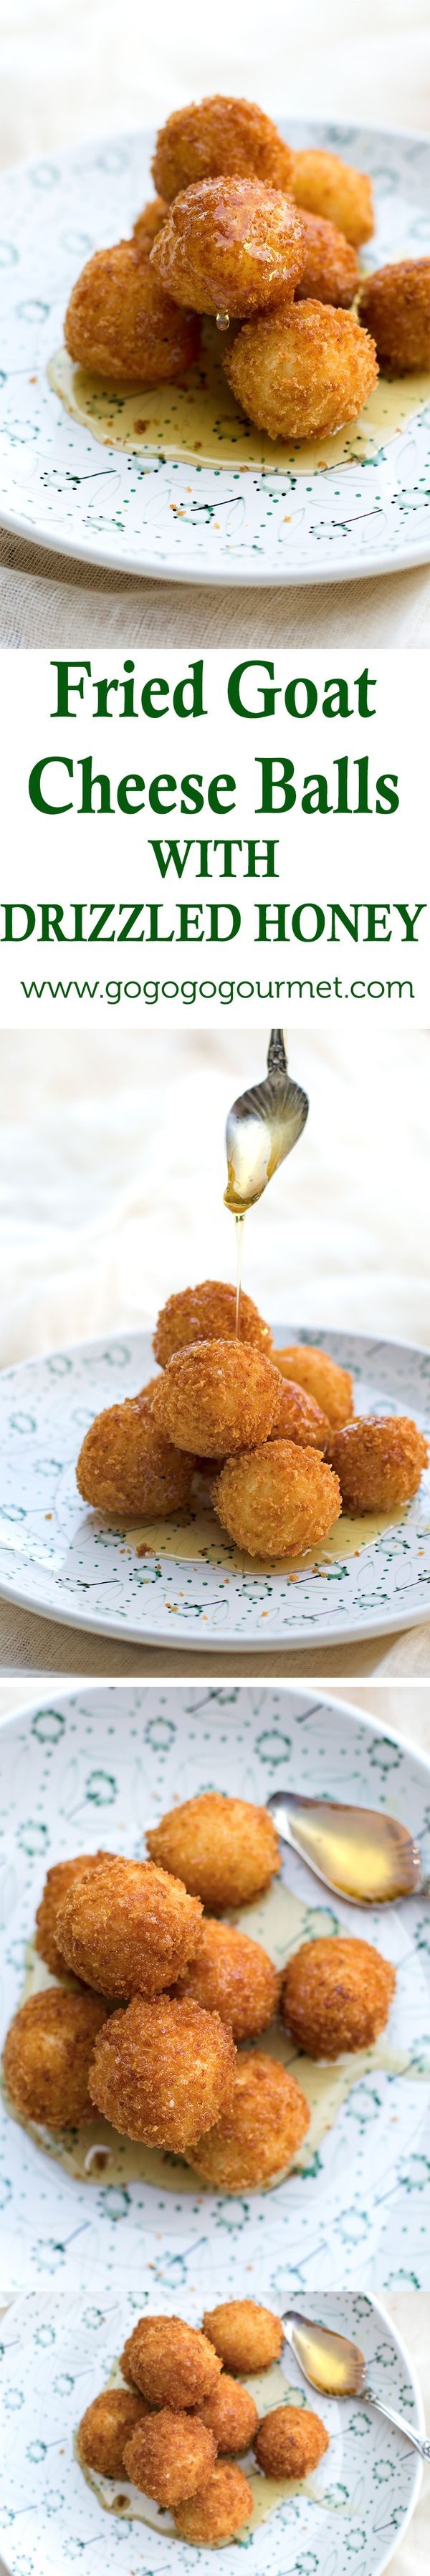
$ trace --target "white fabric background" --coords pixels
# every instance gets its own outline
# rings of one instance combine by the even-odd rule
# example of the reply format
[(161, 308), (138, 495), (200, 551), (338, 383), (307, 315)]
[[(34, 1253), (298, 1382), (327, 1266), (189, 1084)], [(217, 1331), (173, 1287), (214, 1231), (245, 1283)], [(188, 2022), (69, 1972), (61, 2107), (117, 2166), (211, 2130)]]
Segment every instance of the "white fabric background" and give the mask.
[[(428, 0), (299, 0), (219, 0), (214, 11), (201, 7), (201, 0), (164, 0), (163, 10), (131, 0), (61, 0), (0, 0), (0, 166), (31, 154), (56, 150), (95, 132), (162, 120), (169, 107), (217, 88), (256, 97), (269, 112), (367, 118), (369, 122), (428, 128), (430, 112), (430, 33)], [(130, 646), (162, 635), (165, 643), (246, 641), (258, 625), (259, 642), (314, 640), (423, 643), (430, 638), (430, 577), (425, 570), (313, 592), (259, 592), (257, 609), (247, 591), (211, 592), (139, 581), (83, 570), (6, 536), (0, 540), (0, 643), (18, 645), (101, 640), (112, 643), (126, 631)]]

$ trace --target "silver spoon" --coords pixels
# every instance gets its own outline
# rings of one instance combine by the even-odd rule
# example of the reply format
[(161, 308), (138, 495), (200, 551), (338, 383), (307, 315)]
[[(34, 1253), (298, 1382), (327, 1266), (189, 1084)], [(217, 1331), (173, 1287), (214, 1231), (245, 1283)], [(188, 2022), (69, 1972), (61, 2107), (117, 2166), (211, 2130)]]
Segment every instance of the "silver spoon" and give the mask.
[(287, 2311), (282, 2319), (285, 2339), (293, 2352), (305, 2379), (318, 2392), (329, 2396), (361, 2398), (369, 2403), (399, 2431), (425, 2461), (430, 2459), (430, 2442), (383, 2400), (368, 2381), (366, 2362), (361, 2350), (355, 2343), (331, 2330), (314, 2323), (294, 2311)]
[(306, 1796), (278, 1789), (270, 1797), (267, 1803), (281, 1839), (301, 1857), (324, 1884), (354, 1904), (371, 1905), (388, 1903), (418, 1892), (424, 1899), (430, 1895), (430, 1881), (423, 1877), (420, 1852), (407, 1827), (397, 1819), (369, 1809)]
[(296, 1144), (307, 1118), (309, 1105), (306, 1093), (289, 1077), (284, 1032), (274, 1029), (270, 1034), (266, 1077), (236, 1099), (228, 1115), (226, 1127), (228, 1178), (224, 1201), (236, 1216), (241, 1216), (257, 1202), (274, 1173)]

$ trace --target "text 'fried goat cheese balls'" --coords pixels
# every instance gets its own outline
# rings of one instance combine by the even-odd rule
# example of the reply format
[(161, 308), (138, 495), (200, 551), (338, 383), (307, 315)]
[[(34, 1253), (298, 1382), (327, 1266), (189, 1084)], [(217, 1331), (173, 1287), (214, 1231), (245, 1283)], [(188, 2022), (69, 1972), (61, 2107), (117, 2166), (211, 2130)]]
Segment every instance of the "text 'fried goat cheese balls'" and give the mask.
[(175, 2529), (179, 2537), (202, 2546), (215, 2546), (234, 2538), (250, 2519), (253, 2511), (253, 2498), (252, 2491), (243, 2471), (234, 2463), (217, 2459), (208, 2482), (199, 2494), (181, 2504), (174, 2514)]
[(355, 313), (310, 299), (282, 305), (276, 313), (262, 312), (256, 320), (246, 323), (224, 354), (223, 362), (228, 382), (243, 412), (273, 440), (305, 440), (319, 435), (327, 437), (357, 419), (376, 382), (378, 371), (374, 342), (358, 322)]
[(138, 244), (123, 240), (111, 248), (98, 250), (85, 266), (72, 291), (66, 313), (64, 329), (66, 347), (72, 359), (106, 381), (146, 388), (177, 379), (192, 365), (199, 351), (199, 327), (195, 312), (181, 310), (168, 294), (150, 259), (143, 258)]
[(242, 316), (276, 305), (285, 297), (293, 296), (302, 268), (302, 230), (299, 212), (287, 195), (252, 178), (216, 178), (204, 180), (181, 193), (171, 206), (169, 218), (158, 235), (151, 253), (150, 267), (165, 289), (179, 303), (204, 314)]
[(83, 1499), (93, 1507), (122, 1517), (126, 1515), (165, 1520), (174, 1512), (188, 1506), (194, 1463), (182, 1447), (180, 1455), (153, 1419), (152, 1401), (145, 1390), (142, 1395), (111, 1407), (97, 1416), (85, 1435), (76, 1469), (78, 1489)]
[(280, 1845), (273, 1821), (266, 1808), (215, 1791), (208, 1791), (168, 1811), (157, 1826), (147, 1831), (146, 1840), (152, 1857), (166, 1869), (176, 1871), (192, 1894), (199, 1895), (210, 1914), (245, 1905), (263, 1893), (281, 1867)]
[(290, 1959), (284, 1977), (282, 1992), (282, 2016), (298, 2047), (313, 2059), (323, 2058), (334, 2060), (340, 2055), (371, 2046), (386, 2025), (396, 1982), (394, 1968), (371, 1944), (341, 1935), (307, 1941)]
[(274, 188), (288, 192), (293, 161), (292, 151), (281, 137), (271, 119), (256, 105), (245, 100), (217, 94), (172, 112), (158, 135), (151, 169), (155, 185), (169, 202), (196, 182), (221, 175), (242, 176), (252, 175)]
[(217, 2011), (221, 2019), (231, 2028), (235, 2041), (256, 2035), (269, 2024), (277, 2012), (280, 1988), (280, 1978), (269, 1957), (261, 1945), (233, 1927), (208, 1918), (201, 1925), (198, 1952), (181, 1979), (179, 1991), (187, 1994), (209, 2011)]
[(64, 1862), (54, 1864), (48, 1871), (36, 1915), (35, 1949), (53, 1974), (61, 1977), (65, 1972), (66, 1964), (57, 1939), (57, 1928), (58, 1914), (66, 1895), (82, 1875), (87, 1875), (111, 1857), (102, 1849), (93, 1854), (82, 1854)]
[(253, 2440), (257, 2428), (258, 2414), (254, 2399), (248, 2390), (237, 2383), (235, 2379), (223, 2371), (219, 2383), (214, 2392), (199, 2408), (201, 2419), (213, 2433), (218, 2451), (231, 2456), (246, 2452)]
[(337, 1429), (350, 1419), (354, 1411), (353, 1381), (351, 1374), (337, 1363), (324, 1351), (312, 1345), (305, 1344), (296, 1346), (288, 1346), (273, 1353), (275, 1364), (287, 1381), (294, 1381), (316, 1402), (332, 1427)]
[(227, 1460), (212, 1489), (214, 1508), (223, 1527), (235, 1543), (253, 1557), (268, 1558), (297, 1557), (321, 1543), (341, 1514), (341, 1497), (338, 1479), (319, 1451), (304, 1449), (286, 1440), (274, 1438), (262, 1447)]
[(174, 2411), (166, 2407), (142, 2420), (125, 2444), (124, 2465), (127, 2475), (139, 2489), (165, 2508), (173, 2508), (206, 2486), (216, 2458), (216, 2443), (213, 2435), (200, 2419), (182, 2411)]
[(259, 2053), (249, 2054), (243, 2052), (237, 2060), (232, 2102), (219, 2121), (189, 2152), (187, 2160), (208, 2186), (235, 2194), (250, 2189), (267, 2186), (288, 2169), (307, 2131), (310, 2116), (307, 2102), (295, 2079), (275, 2060)]
[(135, 1861), (109, 1854), (96, 1870), (79, 1877), (69, 1889), (58, 1912), (58, 1939), (67, 1963), (84, 1982), (115, 2001), (127, 2001), (135, 1992), (152, 1997), (171, 1984), (187, 1965), (197, 1945), (200, 1928), (201, 1906), (198, 1898), (190, 1896), (182, 1882), (148, 1861)]
[(284, 2340), (281, 2319), (256, 2301), (244, 2299), (221, 2303), (211, 2311), (206, 2311), (203, 2320), (204, 2331), (227, 2370), (234, 2373), (251, 2375), (267, 2368), (280, 2356)]
[(313, 2471), (329, 2447), (329, 2436), (320, 2418), (306, 2406), (302, 2408), (286, 2403), (270, 2411), (260, 2422), (253, 2447), (260, 2467), (266, 2476), (276, 2479), (303, 2479)]
[(297, 300), (312, 299), (335, 306), (350, 307), (358, 288), (359, 272), (355, 248), (332, 223), (301, 208), (304, 261), (301, 277), (295, 291)]
[(201, 2133), (213, 2126), (233, 2097), (236, 2053), (231, 2033), (216, 2014), (208, 2014), (192, 2001), (161, 1998), (149, 2003), (136, 1993), (126, 2011), (112, 2016), (99, 2035), (92, 2061), (90, 2087), (92, 2100), (116, 2130), (149, 2145), (184, 2155)]
[(156, 195), (144, 205), (133, 226), (133, 242), (140, 254), (149, 256), (152, 244), (167, 217), (169, 209), (167, 203), (162, 196)]
[(243, 1448), (245, 1440), (250, 1448), (269, 1438), (275, 1423), (278, 1403), (277, 1375), (272, 1362), (263, 1352), (231, 1340), (213, 1340), (193, 1344), (173, 1355), (166, 1365), (152, 1401), (150, 1419), (162, 1435), (172, 1440), (176, 1447), (199, 1456), (221, 1458)]
[(395, 375), (430, 368), (430, 256), (424, 256), (420, 259), (396, 262), (372, 273), (361, 286), (358, 306), (360, 319), (371, 333), (375, 342), (379, 363), (383, 372)]
[(170, 2406), (174, 2409), (201, 2409), (202, 2403), (213, 2396), (217, 2388), (221, 2369), (221, 2361), (203, 2332), (174, 2315), (170, 2317), (158, 2316), (139, 2319), (124, 2347), (120, 2364), (124, 2377), (135, 2386), (152, 2408)]
[(123, 2467), (125, 2445), (146, 2413), (144, 2401), (137, 2393), (125, 2388), (111, 2387), (104, 2390), (90, 2403), (79, 2425), (77, 2437), (77, 2448), (80, 2459), (98, 2474), (114, 2478), (120, 2477)]
[(16, 2014), (7, 2033), (3, 2057), (5, 2083), (14, 2109), (24, 2118), (54, 2130), (75, 2126), (93, 2116), (88, 2089), (88, 2078), (95, 2042), (106, 2015), (106, 2004), (96, 1996), (70, 1992), (63, 1987), (53, 1987), (31, 1996)]
[(373, 1510), (390, 1511), (411, 1499), (417, 1490), (429, 1456), (428, 1443), (411, 1419), (400, 1417), (358, 1418), (331, 1436), (326, 1445), (325, 1454), (339, 1478), (343, 1506), (350, 1514), (359, 1516)]
[[(153, 1340), (154, 1355), (162, 1369), (176, 1352), (201, 1341), (236, 1339), (236, 1290), (228, 1283), (209, 1280), (170, 1296), (159, 1315)], [(241, 1291), (239, 1342), (261, 1350), (269, 1357), (272, 1352), (272, 1335), (269, 1325), (264, 1322), (250, 1297)]]
[(271, 1437), (289, 1440), (302, 1447), (324, 1450), (329, 1434), (328, 1418), (310, 1395), (293, 1380), (287, 1380), (279, 1368), (280, 1391), (275, 1426)]
[(293, 164), (290, 182), (291, 193), (300, 207), (315, 215), (329, 221), (356, 247), (371, 237), (374, 229), (374, 213), (371, 181), (367, 173), (360, 172), (337, 156), (309, 148), (293, 154)]

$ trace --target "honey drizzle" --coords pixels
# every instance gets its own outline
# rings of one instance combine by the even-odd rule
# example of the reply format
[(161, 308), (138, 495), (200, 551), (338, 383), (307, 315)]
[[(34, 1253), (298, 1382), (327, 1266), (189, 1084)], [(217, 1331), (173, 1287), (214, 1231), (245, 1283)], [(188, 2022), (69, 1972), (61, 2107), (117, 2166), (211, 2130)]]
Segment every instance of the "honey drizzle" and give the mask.
[[(202, 465), (230, 467), (296, 476), (376, 460), (381, 452), (430, 398), (430, 374), (418, 374), (391, 381), (380, 377), (358, 421), (333, 436), (289, 444), (271, 440), (241, 416), (221, 365), (217, 326), (204, 323), (201, 362), (189, 371), (183, 383), (123, 391), (120, 387), (106, 386), (89, 372), (74, 365), (63, 347), (50, 360), (47, 371), (50, 388), (74, 418), (101, 443), (143, 454)], [(178, 494), (177, 510), (186, 515), (186, 496)]]

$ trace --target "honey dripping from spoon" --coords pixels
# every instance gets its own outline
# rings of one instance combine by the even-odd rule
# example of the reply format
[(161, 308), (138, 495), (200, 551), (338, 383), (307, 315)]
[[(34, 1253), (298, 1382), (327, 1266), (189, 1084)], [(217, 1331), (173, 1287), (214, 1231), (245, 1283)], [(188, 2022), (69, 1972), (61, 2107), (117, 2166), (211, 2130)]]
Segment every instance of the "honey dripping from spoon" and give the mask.
[(235, 1217), (237, 1246), (236, 1335), (240, 1334), (240, 1309), (244, 1218), (249, 1209), (258, 1202), (271, 1178), (297, 1142), (305, 1124), (309, 1105), (307, 1094), (289, 1077), (284, 1031), (271, 1030), (267, 1060), (267, 1072), (262, 1082), (251, 1087), (235, 1100), (226, 1122), (227, 1184), (223, 1200)]

